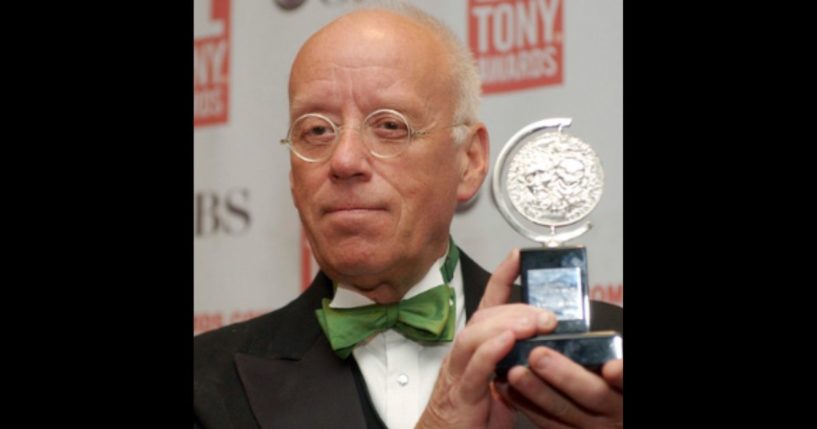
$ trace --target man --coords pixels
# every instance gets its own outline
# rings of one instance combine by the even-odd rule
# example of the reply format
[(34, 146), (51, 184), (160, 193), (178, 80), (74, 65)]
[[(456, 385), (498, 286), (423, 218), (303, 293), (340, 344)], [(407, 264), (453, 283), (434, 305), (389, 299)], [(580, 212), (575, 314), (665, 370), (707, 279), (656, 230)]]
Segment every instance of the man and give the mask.
[[(291, 129), (286, 140), (292, 150), (290, 180), (293, 199), (321, 271), (306, 292), (287, 306), (268, 315), (195, 337), (194, 427), (420, 427), (437, 428), (512, 427), (520, 412), (538, 427), (622, 427), (623, 361), (609, 362), (597, 376), (551, 350), (536, 348), (529, 357), (530, 368), (514, 367), (505, 382), (491, 381), (495, 365), (510, 351), (515, 341), (551, 332), (557, 324), (553, 313), (523, 304), (509, 304), (519, 264), (519, 251), (512, 252), (491, 277), (454, 245), (448, 233), (456, 205), (476, 195), (487, 173), (489, 152), (486, 126), (477, 120), (479, 81), (468, 52), (449, 31), (432, 18), (409, 7), (398, 10), (371, 9), (354, 11), (328, 24), (305, 43), (294, 60), (289, 83)], [(441, 293), (434, 312), (444, 315), (437, 330), (407, 324), (399, 310)], [(377, 323), (388, 323), (352, 341), (343, 318), (352, 308), (377, 309)], [(612, 307), (594, 303), (594, 329), (621, 329), (620, 316)]]

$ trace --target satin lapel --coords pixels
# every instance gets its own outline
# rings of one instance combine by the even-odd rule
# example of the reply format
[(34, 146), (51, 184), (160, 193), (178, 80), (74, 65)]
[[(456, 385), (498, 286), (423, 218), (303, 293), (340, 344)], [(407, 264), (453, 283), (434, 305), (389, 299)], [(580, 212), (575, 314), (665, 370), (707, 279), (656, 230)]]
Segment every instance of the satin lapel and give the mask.
[(342, 360), (337, 357), (321, 333), (313, 310), (319, 307), (321, 297), (332, 295), (331, 282), (321, 273), (291, 309), (291, 317), (274, 330), (272, 334), (256, 342), (247, 353), (236, 353), (235, 363), (253, 413), (262, 428), (336, 427), (339, 421), (350, 427), (365, 427), (363, 412), (355, 384), (350, 360)]
[(340, 422), (349, 427), (361, 428), (365, 427), (365, 420), (352, 372), (350, 360), (341, 360), (333, 353), (325, 339), (320, 338), (301, 360), (271, 360), (243, 354), (236, 354), (237, 367), (254, 414), (262, 428), (282, 428), (335, 427)]
[(463, 285), (465, 301), (466, 316), (469, 320), (477, 308), (485, 290), (490, 274), (483, 269), (465, 253), (460, 249), (460, 257), (461, 269), (463, 276)]

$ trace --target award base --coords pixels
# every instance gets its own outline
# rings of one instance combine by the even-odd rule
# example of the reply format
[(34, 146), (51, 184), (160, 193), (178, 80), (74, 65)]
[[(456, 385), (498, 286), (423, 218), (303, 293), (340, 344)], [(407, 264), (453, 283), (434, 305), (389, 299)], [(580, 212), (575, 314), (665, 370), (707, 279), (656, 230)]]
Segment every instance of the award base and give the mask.
[(499, 379), (505, 379), (509, 370), (516, 365), (527, 366), (528, 356), (535, 347), (544, 346), (559, 352), (575, 362), (594, 372), (600, 371), (602, 365), (609, 360), (618, 359), (623, 356), (623, 341), (620, 335), (614, 331), (600, 331), (578, 334), (563, 334), (540, 336), (517, 342), (512, 350), (496, 367), (496, 374)]
[(500, 379), (504, 379), (511, 368), (517, 365), (527, 366), (530, 353), (536, 346), (544, 346), (552, 349), (590, 370), (597, 372), (605, 362), (623, 357), (623, 343), (621, 335), (614, 331), (590, 332), (589, 289), (588, 284), (586, 248), (578, 246), (540, 249), (523, 249), (520, 254), (521, 288), (521, 300), (530, 305), (552, 311), (559, 322), (552, 334), (540, 336), (517, 342), (512, 350), (497, 366), (495, 372)]

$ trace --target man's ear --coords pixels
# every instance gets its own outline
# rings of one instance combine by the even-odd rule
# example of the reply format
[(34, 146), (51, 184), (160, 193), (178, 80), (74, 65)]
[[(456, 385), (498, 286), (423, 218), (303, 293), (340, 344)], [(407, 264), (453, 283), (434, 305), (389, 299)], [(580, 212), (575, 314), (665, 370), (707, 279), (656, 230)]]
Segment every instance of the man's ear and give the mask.
[(465, 203), (475, 196), (479, 190), (487, 174), (490, 153), (487, 129), (484, 123), (480, 122), (471, 126), (467, 136), (460, 149), (463, 155), (459, 166), (460, 172), (460, 181), (457, 191), (457, 199), (459, 203)]

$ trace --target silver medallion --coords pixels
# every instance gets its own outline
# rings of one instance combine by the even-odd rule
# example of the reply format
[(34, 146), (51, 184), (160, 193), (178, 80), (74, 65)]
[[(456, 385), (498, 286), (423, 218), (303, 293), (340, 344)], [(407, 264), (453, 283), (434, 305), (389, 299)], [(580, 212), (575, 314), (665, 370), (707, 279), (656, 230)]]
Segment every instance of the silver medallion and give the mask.
[(497, 160), (493, 178), (493, 196), (501, 213), (516, 230), (534, 240), (554, 247), (565, 241), (576, 237), (590, 228), (589, 223), (567, 231), (563, 229), (581, 221), (593, 210), (601, 198), (604, 182), (603, 171), (600, 160), (591, 147), (579, 139), (569, 135), (562, 130), (573, 122), (570, 118), (553, 118), (532, 123), (521, 130), (508, 141)]

